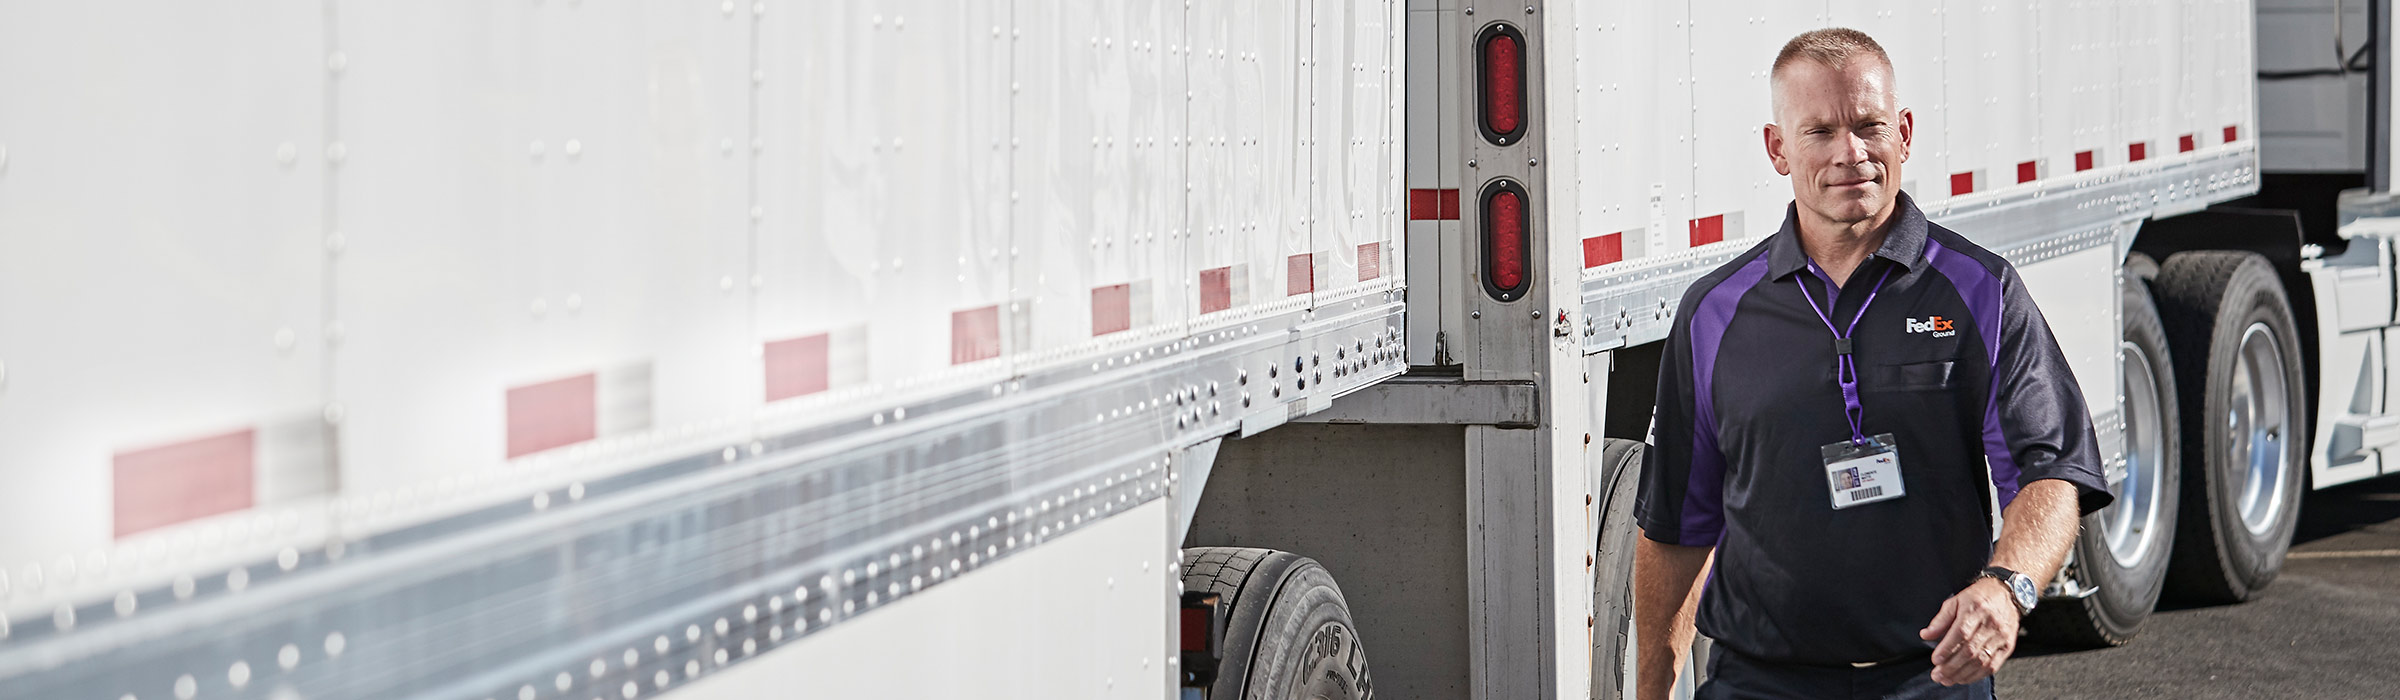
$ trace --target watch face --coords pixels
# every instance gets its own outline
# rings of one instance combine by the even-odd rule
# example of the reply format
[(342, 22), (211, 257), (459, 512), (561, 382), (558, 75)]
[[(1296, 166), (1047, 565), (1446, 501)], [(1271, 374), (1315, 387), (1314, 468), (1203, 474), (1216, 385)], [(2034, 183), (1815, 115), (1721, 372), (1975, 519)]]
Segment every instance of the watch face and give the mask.
[(2038, 601), (2037, 593), (2033, 588), (2031, 580), (2027, 577), (2020, 575), (2009, 578), (2008, 585), (2020, 608), (2027, 610), (2032, 609)]

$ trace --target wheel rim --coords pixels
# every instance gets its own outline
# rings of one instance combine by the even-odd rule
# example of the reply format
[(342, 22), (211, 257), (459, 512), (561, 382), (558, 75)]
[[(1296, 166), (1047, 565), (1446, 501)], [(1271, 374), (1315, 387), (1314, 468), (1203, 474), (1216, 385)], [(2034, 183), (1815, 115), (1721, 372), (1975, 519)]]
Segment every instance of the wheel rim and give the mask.
[(2284, 358), (2274, 333), (2265, 323), (2255, 323), (2245, 329), (2238, 347), (2238, 363), (2233, 376), (2227, 417), (2230, 440), (2226, 450), (2233, 472), (2236, 500), (2243, 525), (2254, 535), (2263, 535), (2275, 525), (2285, 505), (2285, 481), (2292, 477), (2286, 441), (2290, 436), (2289, 424), (2291, 412), (2287, 399)]
[(2160, 470), (2165, 467), (2166, 432), (2163, 423), (2159, 378), (2148, 355), (2137, 344), (2122, 343), (2127, 448), (2122, 478), (2109, 486), (2115, 501), (2101, 521), (2107, 546), (2120, 567), (2132, 568), (2147, 559), (2157, 538), (2163, 482)]

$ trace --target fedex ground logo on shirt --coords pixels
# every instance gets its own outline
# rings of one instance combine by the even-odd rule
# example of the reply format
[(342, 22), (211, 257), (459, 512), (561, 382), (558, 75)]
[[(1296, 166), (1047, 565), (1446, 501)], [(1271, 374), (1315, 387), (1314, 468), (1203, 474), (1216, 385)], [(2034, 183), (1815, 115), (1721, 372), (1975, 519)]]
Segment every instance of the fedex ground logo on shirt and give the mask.
[(1931, 332), (1933, 337), (1949, 337), (1955, 335), (1954, 320), (1938, 316), (1932, 316), (1922, 321), (1911, 317), (1905, 319), (1906, 323), (1906, 332), (1910, 334), (1925, 332)]

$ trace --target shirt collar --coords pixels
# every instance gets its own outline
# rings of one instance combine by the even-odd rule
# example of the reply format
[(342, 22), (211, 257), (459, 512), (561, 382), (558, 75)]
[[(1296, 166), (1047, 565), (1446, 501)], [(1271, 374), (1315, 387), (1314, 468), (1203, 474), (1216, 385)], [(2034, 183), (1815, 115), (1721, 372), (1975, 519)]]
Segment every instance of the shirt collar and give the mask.
[[(1928, 235), (1929, 223), (1908, 194), (1903, 192), (1898, 195), (1893, 221), (1882, 245), (1871, 255), (1896, 263), (1913, 272), (1925, 263), (1924, 252)], [(1796, 204), (1787, 204), (1786, 216), (1771, 244), (1769, 278), (1780, 280), (1807, 267), (1809, 260), (1799, 245), (1796, 218)]]

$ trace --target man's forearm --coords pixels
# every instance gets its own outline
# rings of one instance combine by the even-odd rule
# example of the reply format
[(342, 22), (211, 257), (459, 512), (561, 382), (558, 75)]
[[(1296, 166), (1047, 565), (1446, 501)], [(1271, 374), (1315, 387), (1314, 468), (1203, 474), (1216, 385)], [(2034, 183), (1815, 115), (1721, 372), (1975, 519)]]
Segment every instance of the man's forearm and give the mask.
[(2004, 512), (2003, 526), (1991, 560), (1992, 564), (2022, 573), (2033, 579), (2037, 588), (2044, 588), (2062, 565), (2078, 531), (2079, 515), (2078, 494), (2075, 486), (2063, 480), (2045, 479), (2027, 485)]
[(1676, 634), (1676, 618), (1685, 609), (1710, 553), (1711, 548), (1670, 545), (1643, 537), (1637, 539), (1634, 576), (1634, 622), (1637, 640), (1637, 698), (1663, 698), (1673, 683), (1683, 649), (1689, 648), (1689, 636)]

